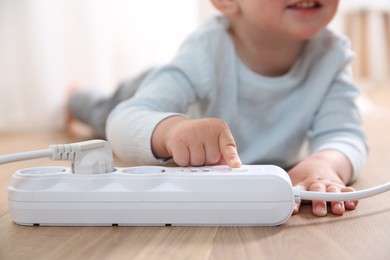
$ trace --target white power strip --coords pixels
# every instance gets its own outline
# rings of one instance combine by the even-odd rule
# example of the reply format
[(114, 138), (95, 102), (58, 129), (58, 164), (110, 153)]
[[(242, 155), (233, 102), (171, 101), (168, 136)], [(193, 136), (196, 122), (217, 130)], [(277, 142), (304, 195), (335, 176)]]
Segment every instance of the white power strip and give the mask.
[(113, 173), (88, 175), (72, 174), (69, 168), (49, 167), (22, 169), (14, 174), (12, 183), (8, 188), (8, 195), (10, 212), (15, 223), (23, 225), (67, 226), (108, 226), (115, 225), (124, 226), (143, 225), (257, 225), (272, 226), (281, 224), (288, 220), (292, 213), (295, 200), (291, 182), (286, 172), (277, 166), (267, 165), (256, 165), (233, 169), (223, 166), (189, 168), (171, 167), (141, 167), (119, 168)]
[(200, 167), (156, 167), (151, 166), (120, 168), (114, 169), (111, 147), (108, 142), (101, 140), (91, 140), (79, 143), (52, 145), (47, 149), (0, 156), (0, 164), (45, 157), (55, 160), (68, 160), (72, 162), (72, 168), (56, 167), (41, 167), (18, 170), (13, 176), (13, 182), (8, 188), (8, 199), (10, 212), (15, 223), (23, 225), (79, 226), (136, 225), (250, 225), (273, 226), (282, 224), (289, 219), (295, 203), (301, 200), (334, 201), (351, 201), (370, 197), (390, 190), (390, 182), (373, 188), (353, 192), (335, 193), (303, 191), (293, 186), (288, 175), (282, 168), (271, 165), (254, 165), (233, 169), (226, 166)]

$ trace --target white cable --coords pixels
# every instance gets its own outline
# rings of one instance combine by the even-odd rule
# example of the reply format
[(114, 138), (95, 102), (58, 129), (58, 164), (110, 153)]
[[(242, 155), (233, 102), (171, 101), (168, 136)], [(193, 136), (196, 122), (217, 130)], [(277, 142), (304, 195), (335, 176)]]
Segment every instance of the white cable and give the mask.
[(44, 150), (40, 150), (11, 154), (0, 156), (0, 164), (4, 164), (19, 161), (21, 161), (33, 159), (44, 158), (51, 157), (53, 154), (53, 150), (51, 149), (48, 149)]
[(49, 149), (18, 153), (0, 156), (0, 164), (10, 163), (13, 162), (41, 158), (49, 158), (53, 160), (67, 160), (72, 161), (72, 172), (80, 174), (93, 174), (114, 172), (114, 169), (112, 151), (111, 147), (107, 141), (99, 140), (92, 140), (69, 144), (50, 145)]
[(380, 194), (385, 192), (390, 191), (390, 182), (371, 188), (363, 190), (350, 192), (335, 193), (329, 192), (304, 191), (303, 191), (298, 188), (294, 188), (296, 192), (301, 199), (304, 200), (327, 201), (350, 201), (362, 199)]

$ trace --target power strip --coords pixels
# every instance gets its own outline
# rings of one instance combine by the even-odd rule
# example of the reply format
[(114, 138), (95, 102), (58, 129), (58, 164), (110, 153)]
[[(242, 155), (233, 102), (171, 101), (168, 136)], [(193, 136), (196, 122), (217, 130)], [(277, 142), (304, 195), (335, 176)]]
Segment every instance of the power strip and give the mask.
[(290, 179), (284, 169), (271, 165), (255, 165), (234, 169), (224, 166), (182, 168), (178, 167), (139, 167), (119, 168), (112, 173), (91, 175), (73, 174), (68, 168), (56, 167), (43, 167), (18, 170), (13, 176), (13, 182), (8, 188), (8, 202), (13, 221), (20, 225), (66, 226), (106, 226), (117, 225), (122, 226), (207, 225), (249, 225), (272, 226), (279, 225), (287, 221), (292, 214), (295, 198)]
[(13, 221), (21, 225), (70, 226), (105, 226), (118, 225), (122, 226), (149, 225), (157, 226), (170, 225), (243, 225), (275, 226), (285, 223), (291, 215), (295, 203), (301, 200), (334, 201), (349, 201), (367, 198), (390, 190), (390, 182), (368, 189), (353, 192), (335, 193), (303, 191), (293, 186), (287, 173), (279, 167), (272, 165), (248, 165), (234, 169), (227, 166), (197, 167), (165, 167), (151, 166), (120, 168), (114, 168), (111, 147), (108, 142), (101, 140), (92, 140), (83, 142), (68, 144), (52, 145), (47, 149), (0, 156), (0, 164), (45, 157), (55, 160), (68, 160), (72, 162), (72, 168), (58, 167), (39, 167), (18, 170), (13, 176), (12, 184), (8, 188), (8, 202)]

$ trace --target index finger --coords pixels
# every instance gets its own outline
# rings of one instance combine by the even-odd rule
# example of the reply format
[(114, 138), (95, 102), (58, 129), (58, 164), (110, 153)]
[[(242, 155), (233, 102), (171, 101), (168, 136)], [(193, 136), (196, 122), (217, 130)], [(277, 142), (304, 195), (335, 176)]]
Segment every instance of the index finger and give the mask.
[(238, 154), (235, 142), (233, 137), (228, 127), (222, 131), (222, 132), (219, 137), (219, 145), (221, 153), (223, 157), (227, 163), (229, 167), (233, 168), (237, 168), (241, 167), (242, 164)]

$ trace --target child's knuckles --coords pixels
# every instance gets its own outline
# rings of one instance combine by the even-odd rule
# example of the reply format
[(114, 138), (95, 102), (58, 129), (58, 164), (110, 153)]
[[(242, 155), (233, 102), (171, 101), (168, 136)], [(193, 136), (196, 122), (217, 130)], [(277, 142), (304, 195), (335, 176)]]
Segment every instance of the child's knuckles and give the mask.
[(311, 184), (309, 188), (310, 191), (325, 191), (326, 189), (325, 185), (323, 183), (317, 182), (315, 182)]

